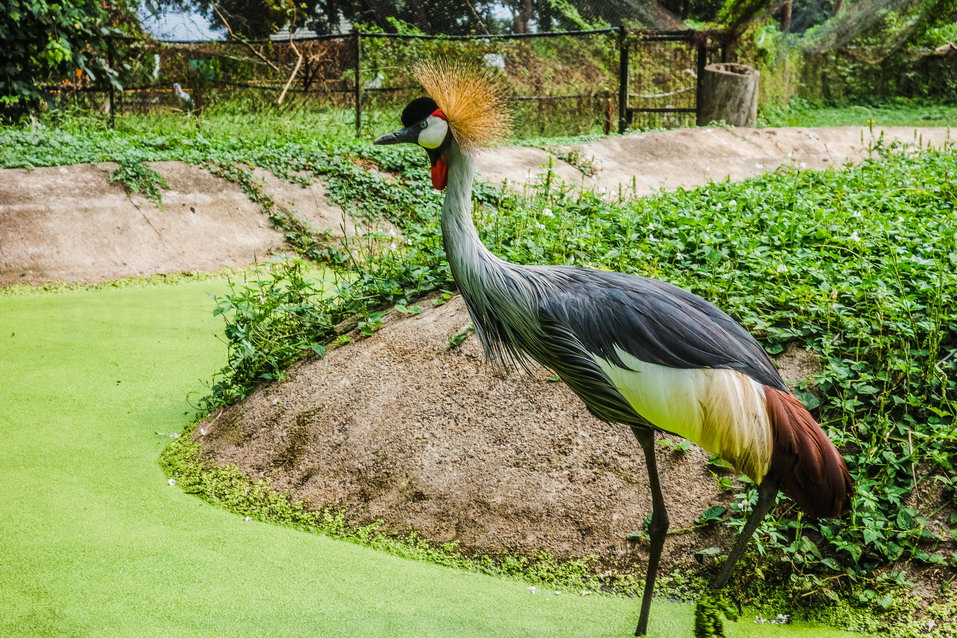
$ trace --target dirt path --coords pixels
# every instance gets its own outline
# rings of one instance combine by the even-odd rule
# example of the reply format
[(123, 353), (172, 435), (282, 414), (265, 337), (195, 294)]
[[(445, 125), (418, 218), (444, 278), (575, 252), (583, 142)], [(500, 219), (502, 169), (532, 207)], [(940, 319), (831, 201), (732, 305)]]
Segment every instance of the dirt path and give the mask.
[[(160, 206), (140, 196), (127, 196), (120, 184), (108, 181), (113, 164), (63, 166), (33, 169), (0, 170), (0, 286), (58, 281), (91, 283), (130, 276), (214, 270), (251, 264), (285, 248), (282, 237), (238, 187), (199, 168), (178, 162), (159, 162), (151, 165), (170, 183)], [(947, 128), (900, 128), (874, 129), (848, 127), (815, 129), (693, 129), (605, 138), (582, 144), (545, 149), (526, 147), (502, 148), (484, 153), (479, 161), (480, 177), (492, 182), (518, 184), (538, 179), (549, 165), (564, 181), (605, 192), (645, 195), (657, 189), (699, 185), (711, 180), (741, 180), (789, 163), (797, 167), (820, 168), (858, 160), (877, 136), (911, 145), (941, 145), (952, 138)], [(317, 229), (350, 232), (355, 229), (340, 209), (329, 203), (322, 183), (306, 187), (280, 180), (259, 170), (264, 190), (291, 207)]]
[(886, 144), (897, 143), (911, 147), (924, 146), (938, 147), (957, 141), (957, 131), (942, 127), (932, 128), (889, 127), (870, 129), (866, 127), (832, 127), (828, 128), (770, 128), (766, 129), (720, 128), (683, 129), (671, 131), (604, 138), (581, 144), (560, 147), (497, 149), (486, 153), (479, 163), (479, 174), (493, 183), (529, 181), (539, 179), (551, 160), (554, 172), (566, 182), (612, 194), (648, 195), (656, 190), (700, 186), (711, 180), (741, 181), (788, 164), (797, 168), (822, 169), (861, 160), (875, 142), (882, 139)]
[[(111, 182), (109, 176), (117, 165), (110, 163), (0, 170), (0, 285), (41, 284), (55, 281), (93, 283), (127, 277), (214, 270), (250, 265), (286, 248), (282, 234), (272, 227), (260, 208), (245, 195), (239, 186), (195, 166), (173, 161), (150, 164), (171, 186), (162, 191), (162, 205), (139, 195), (128, 196), (120, 183)], [(264, 191), (294, 211), (317, 230), (353, 232), (355, 228), (339, 207), (329, 204), (323, 184), (304, 186), (283, 181), (264, 171), (255, 171)]]

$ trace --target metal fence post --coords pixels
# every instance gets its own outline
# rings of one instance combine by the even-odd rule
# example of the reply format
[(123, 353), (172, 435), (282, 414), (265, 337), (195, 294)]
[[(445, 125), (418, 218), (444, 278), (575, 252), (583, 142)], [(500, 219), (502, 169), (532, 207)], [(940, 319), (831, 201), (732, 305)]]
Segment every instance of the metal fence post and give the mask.
[(361, 132), (361, 35), (357, 30), (354, 34), (354, 50), (355, 58), (354, 81), (354, 97), (355, 119), (356, 136), (358, 137)]
[[(103, 75), (107, 75), (107, 79), (109, 83), (109, 99), (110, 123), (110, 128), (115, 128), (115, 87), (114, 82), (107, 73)], [(108, 37), (107, 42), (107, 60), (109, 68), (112, 71), (114, 67), (114, 41), (113, 37)]]
[(619, 27), (619, 87), (618, 96), (619, 106), (618, 130), (619, 134), (623, 134), (627, 129), (629, 123), (628, 110), (628, 85), (629, 63), (629, 52), (630, 44), (628, 40), (628, 35), (625, 27)]
[(696, 32), (696, 49), (697, 53), (696, 68), (695, 107), (695, 112), (696, 124), (700, 126), (708, 123), (702, 124), (700, 120), (702, 99), (701, 96), (704, 74), (707, 63), (707, 50), (708, 36), (706, 32)]

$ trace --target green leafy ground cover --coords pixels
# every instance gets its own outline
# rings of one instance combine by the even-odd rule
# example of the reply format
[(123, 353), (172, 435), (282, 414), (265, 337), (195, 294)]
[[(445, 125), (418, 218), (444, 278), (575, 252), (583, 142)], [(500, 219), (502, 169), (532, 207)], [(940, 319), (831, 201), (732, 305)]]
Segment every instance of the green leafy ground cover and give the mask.
[[(207, 392), (204, 382), (223, 361), (222, 325), (211, 316), (209, 294), (228, 290), (223, 280), (179, 281), (87, 290), (11, 294), (0, 297), (0, 376), (3, 381), (0, 409), (0, 589), (0, 636), (125, 636), (417, 636), (628, 636), (638, 612), (636, 600), (600, 595), (582, 597), (576, 592), (526, 594), (527, 583), (408, 560), (350, 542), (256, 521), (212, 507), (169, 483), (156, 461), (171, 437), (192, 423), (194, 411), (187, 398)], [(803, 623), (786, 627), (742, 623), (729, 627), (731, 637), (835, 637), (849, 634)], [(692, 606), (658, 600), (652, 622), (653, 636), (687, 636), (692, 624)]]
[[(817, 354), (824, 368), (814, 386), (798, 390), (847, 457), (858, 486), (852, 516), (842, 521), (807, 522), (785, 503), (760, 531), (744, 597), (778, 601), (813, 607), (835, 600), (869, 610), (871, 624), (909, 617), (917, 603), (900, 584), (906, 568), (936, 566), (947, 574), (936, 593), (945, 601), (929, 614), (947, 621), (948, 587), (954, 577), (955, 473), (951, 460), (957, 448), (954, 420), (955, 305), (955, 183), (957, 160), (952, 150), (906, 157), (880, 149), (870, 161), (844, 172), (779, 172), (740, 184), (720, 184), (641, 200), (612, 202), (572, 192), (549, 178), (521, 196), (477, 188), (478, 220), (484, 240), (501, 256), (522, 263), (568, 263), (598, 266), (662, 278), (695, 291), (732, 313), (774, 353), (793, 341)], [(0, 135), (0, 164), (24, 166), (78, 161), (180, 159), (208, 166), (240, 184), (271, 213), (271, 204), (248, 179), (247, 165), (261, 166), (285, 177), (327, 180), (331, 195), (355, 214), (389, 218), (402, 228), (407, 242), (393, 251), (371, 251), (356, 263), (310, 237), (286, 234), (303, 255), (349, 266), (334, 297), (305, 280), (294, 262), (275, 266), (219, 299), (230, 347), (226, 362), (203, 403), (208, 410), (236, 400), (256, 383), (278, 377), (289, 363), (337, 338), (343, 319), (369, 333), (381, 326), (382, 311), (396, 302), (412, 309), (423, 292), (452, 287), (437, 228), (440, 196), (429, 188), (421, 151), (322, 137), (294, 122), (246, 131), (240, 122), (185, 130), (159, 120), (139, 131), (34, 128)], [(730, 507), (716, 519), (736, 529), (753, 494), (746, 482), (722, 476)], [(371, 163), (393, 177), (364, 168)]]
[(814, 127), (837, 126), (957, 126), (957, 105), (902, 98), (895, 100), (878, 101), (872, 104), (846, 105), (837, 106), (818, 104), (794, 97), (787, 106), (770, 106), (762, 109), (759, 114), (758, 126), (767, 127)]

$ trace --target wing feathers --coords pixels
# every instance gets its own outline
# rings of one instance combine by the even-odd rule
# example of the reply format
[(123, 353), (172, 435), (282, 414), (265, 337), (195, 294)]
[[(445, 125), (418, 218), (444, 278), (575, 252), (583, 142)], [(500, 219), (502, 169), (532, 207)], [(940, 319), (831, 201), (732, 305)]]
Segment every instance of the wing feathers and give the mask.
[(542, 276), (550, 284), (548, 293), (540, 299), (540, 313), (572, 331), (587, 351), (620, 366), (625, 366), (618, 354), (619, 349), (645, 362), (675, 368), (723, 368), (736, 370), (765, 385), (784, 390), (786, 386), (762, 347), (733, 319), (700, 297), (664, 282), (625, 274), (571, 267), (552, 267), (545, 269), (526, 267), (529, 274)]

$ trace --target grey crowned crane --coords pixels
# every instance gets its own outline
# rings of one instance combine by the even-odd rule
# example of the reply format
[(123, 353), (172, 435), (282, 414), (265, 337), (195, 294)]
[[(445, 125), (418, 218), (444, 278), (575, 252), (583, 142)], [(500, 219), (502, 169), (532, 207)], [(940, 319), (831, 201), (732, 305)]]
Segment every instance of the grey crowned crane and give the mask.
[(434, 188), (445, 191), (441, 224), (447, 259), (489, 361), (505, 365), (533, 360), (557, 373), (597, 418), (630, 426), (645, 454), (652, 499), (649, 560), (636, 635), (645, 635), (658, 564), (669, 523), (657, 471), (654, 440), (656, 431), (675, 433), (722, 457), (758, 485), (758, 500), (728, 557), (710, 585), (723, 588), (754, 530), (773, 505), (779, 488), (805, 512), (816, 517), (837, 517), (848, 510), (852, 483), (841, 455), (803, 405), (791, 394), (763, 348), (732, 318), (702, 298), (665, 282), (631, 275), (578, 267), (510, 264), (496, 257), (481, 242), (472, 221), (472, 183), (475, 170), (474, 149), (498, 137), (507, 126), (508, 114), (502, 92), (484, 71), (437, 61), (418, 67), (417, 76), (429, 96), (415, 99), (402, 111), (402, 129), (376, 139), (376, 144), (415, 143), (427, 149)]

